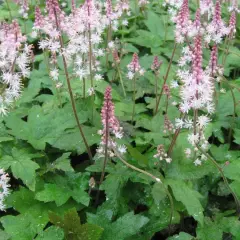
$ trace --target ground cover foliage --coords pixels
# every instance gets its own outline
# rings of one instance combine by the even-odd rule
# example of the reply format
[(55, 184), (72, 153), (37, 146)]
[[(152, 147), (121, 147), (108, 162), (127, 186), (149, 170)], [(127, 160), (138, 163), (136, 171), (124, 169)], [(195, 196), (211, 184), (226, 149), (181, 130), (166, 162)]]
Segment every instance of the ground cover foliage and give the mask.
[[(237, 23), (234, 40), (227, 32), (216, 44), (218, 49), (217, 62), (219, 69), (210, 74), (215, 89), (210, 93), (215, 110), (206, 110), (211, 104), (184, 110), (182, 88), (187, 87), (179, 73), (183, 47), (197, 48), (198, 31), (181, 41), (181, 34), (176, 36), (176, 25), (172, 20), (172, 13), (181, 11), (181, 7), (172, 6), (161, 0), (145, 1), (130, 1), (128, 6), (117, 19), (118, 27), (113, 20), (99, 30), (91, 29), (92, 39), (103, 38), (91, 44), (82, 40), (77, 47), (85, 44), (87, 48), (85, 54), (74, 55), (78, 50), (71, 48), (75, 42), (69, 36), (72, 25), (59, 26), (57, 37), (50, 36), (56, 26), (54, 15), (58, 15), (61, 22), (62, 10), (68, 16), (74, 12), (73, 7), (80, 8), (84, 1), (62, 1), (54, 7), (53, 18), (49, 17), (53, 24), (46, 29), (37, 25), (35, 7), (39, 7), (41, 14), (47, 15), (45, 8), (49, 12), (56, 2), (50, 1), (47, 9), (44, 1), (31, 1), (15, 2), (9, 0), (0, 5), (0, 21), (11, 23), (12, 19), (17, 19), (28, 44), (32, 44), (31, 52), (32, 60), (29, 64), (29, 75), (20, 74), (22, 83), (21, 93), (17, 100), (6, 106), (1, 105), (0, 132), (0, 163), (1, 175), (0, 194), (8, 191), (1, 204), (5, 211), (0, 211), (0, 240), (63, 240), (119, 240), (178, 239), (184, 240), (197, 239), (201, 240), (224, 239), (240, 240), (239, 202), (240, 194), (240, 93), (240, 29)], [(202, 40), (203, 67), (206, 71), (216, 39), (207, 43)], [(231, 14), (229, 7), (232, 1), (221, 1), (221, 15), (227, 25)], [(190, 20), (194, 21), (199, 1), (189, 1)], [(80, 55), (84, 68), (80, 74), (74, 62), (78, 60)], [(47, 44), (42, 47), (44, 39), (55, 43), (51, 50)], [(179, 126), (179, 120), (188, 121), (190, 127)], [(6, 81), (1, 79), (1, 95), (5, 89)], [(9, 186), (4, 190), (4, 182), (7, 177)], [(206, 116), (205, 123), (200, 122), (201, 116)], [(67, 63), (68, 79), (66, 78), (65, 59)], [(63, 47), (59, 42), (59, 31), (62, 39)], [(239, 24), (237, 11), (230, 9), (235, 14)], [(191, 61), (185, 60), (187, 67), (191, 65)], [(72, 96), (68, 94), (70, 81)], [(208, 21), (202, 14), (201, 22)], [(200, 139), (191, 139), (192, 133)], [(122, 6), (129, 1), (119, 1)], [(112, 1), (113, 8), (117, 1)], [(105, 10), (98, 10), (106, 15)], [(98, 23), (92, 22), (88, 27)], [(86, 31), (84, 37), (89, 38)], [(83, 134), (79, 133), (79, 125)], [(95, 36), (95, 30), (100, 34)], [(102, 52), (95, 54), (101, 48)]]

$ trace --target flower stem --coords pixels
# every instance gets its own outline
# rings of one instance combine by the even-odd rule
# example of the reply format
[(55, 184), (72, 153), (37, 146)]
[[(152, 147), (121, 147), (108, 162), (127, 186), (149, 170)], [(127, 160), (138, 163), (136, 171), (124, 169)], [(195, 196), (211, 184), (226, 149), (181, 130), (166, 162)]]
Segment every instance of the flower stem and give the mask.
[[(164, 80), (161, 90), (159, 97), (157, 100), (155, 115), (157, 114), (158, 110), (160, 101), (163, 94), (164, 85), (165, 85), (168, 78), (171, 67), (176, 50), (177, 44), (175, 41), (174, 47), (170, 60), (170, 62), (169, 62), (166, 74), (164, 78)], [(156, 97), (157, 99), (157, 96)]]
[(135, 113), (135, 107), (136, 93), (136, 73), (134, 74), (133, 85), (133, 104), (132, 119), (132, 124), (133, 124)]
[[(176, 142), (178, 136), (180, 132), (181, 128), (177, 128), (175, 132), (169, 148), (167, 153), (169, 157), (171, 155), (173, 148)], [(182, 112), (180, 118), (182, 118), (184, 121), (186, 114), (182, 114)]]
[[(86, 139), (79, 119), (77, 113), (75, 101), (74, 99), (72, 90), (69, 76), (68, 72), (67, 63), (64, 54), (62, 53), (61, 55), (62, 57), (64, 68), (65, 75), (66, 77), (68, 89), (71, 101), (71, 103), (73, 111), (81, 136), (83, 140), (88, 153), (88, 155), (91, 161), (92, 161), (92, 154), (90, 150), (89, 146)], [(59, 26), (57, 15), (55, 8), (54, 7), (54, 12), (56, 24), (57, 29), (60, 33), (59, 38), (60, 45), (61, 47), (61, 51), (62, 51), (64, 47), (63, 40)]]
[(96, 199), (95, 205), (97, 206), (98, 204), (100, 192), (100, 187), (104, 179), (106, 166), (108, 158), (108, 150), (109, 134), (109, 113), (108, 115), (109, 111), (109, 100), (107, 100), (106, 116), (105, 123), (106, 127), (105, 128), (105, 144), (104, 159), (103, 166), (100, 179), (99, 184), (99, 186)]
[(237, 105), (236, 99), (234, 93), (232, 89), (232, 87), (230, 87), (230, 89), (233, 101), (233, 106), (234, 110), (233, 113), (232, 120), (229, 133), (228, 137), (228, 141), (231, 147), (231, 142), (233, 129), (236, 117), (236, 103)]
[(119, 65), (117, 65), (117, 70), (119, 77), (122, 88), (124, 95), (124, 97), (126, 97), (126, 93), (125, 88), (124, 86), (122, 77)]
[(128, 167), (131, 168), (131, 169), (144, 174), (150, 177), (155, 181), (161, 183), (163, 182), (160, 179), (148, 172), (138, 168), (130, 164), (122, 158), (122, 157), (115, 148), (112, 148), (115, 154), (120, 160), (120, 161)]
[(214, 158), (212, 157), (206, 152), (198, 145), (196, 145), (196, 146), (200, 152), (208, 158), (215, 166), (218, 170), (227, 188), (228, 188), (232, 195), (236, 204), (237, 210), (237, 214), (240, 215), (240, 205), (237, 195), (234, 193), (229, 184), (227, 178), (226, 178), (222, 169), (218, 164)]

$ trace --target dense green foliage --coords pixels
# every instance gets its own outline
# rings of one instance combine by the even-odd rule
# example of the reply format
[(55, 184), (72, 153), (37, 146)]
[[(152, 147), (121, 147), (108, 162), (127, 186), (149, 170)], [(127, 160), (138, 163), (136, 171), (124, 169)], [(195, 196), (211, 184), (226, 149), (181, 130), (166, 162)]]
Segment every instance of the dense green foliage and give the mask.
[[(107, 163), (105, 179), (100, 187), (101, 191), (99, 205), (95, 206), (98, 184), (90, 190), (89, 183), (91, 176), (98, 183), (102, 169), (103, 159), (95, 159), (93, 164), (89, 161), (86, 149), (73, 115), (61, 58), (58, 59), (60, 68), (60, 77), (65, 84), (58, 92), (49, 76), (43, 53), (38, 48), (38, 42), (32, 39), (30, 35), (34, 19), (34, 5), (31, 5), (29, 20), (24, 20), (18, 15), (17, 5), (10, 3), (12, 15), (19, 20), (31, 43), (35, 46), (35, 62), (29, 79), (24, 79), (24, 89), (22, 95), (8, 115), (0, 118), (0, 166), (10, 174), (11, 193), (6, 200), (7, 210), (0, 213), (0, 240), (63, 240), (124, 240), (173, 239), (184, 240), (197, 239), (201, 240), (240, 239), (240, 222), (237, 217), (234, 199), (216, 167), (208, 160), (200, 166), (195, 166), (192, 159), (186, 159), (184, 150), (189, 144), (187, 140), (187, 130), (182, 130), (172, 151), (172, 163), (161, 162), (156, 166), (154, 156), (157, 146), (162, 143), (168, 149), (172, 138), (171, 134), (163, 134), (165, 101), (161, 101), (159, 114), (152, 116), (155, 105), (155, 82), (154, 75), (150, 69), (153, 58), (156, 54), (163, 62), (160, 73), (159, 91), (161, 87), (162, 78), (166, 72), (174, 44), (174, 27), (170, 21), (167, 11), (160, 0), (153, 0), (144, 9), (134, 8), (134, 1), (130, 1), (133, 13), (129, 19), (129, 25), (114, 33), (121, 41), (126, 52), (121, 61), (121, 71), (127, 95), (125, 98), (116, 71), (111, 65), (113, 56), (109, 56), (109, 64), (106, 68), (104, 56), (101, 60), (104, 80), (97, 83), (94, 105), (92, 108), (91, 97), (82, 98), (82, 82), (78, 79), (71, 79), (78, 115), (93, 156), (100, 141), (97, 131), (102, 128), (100, 113), (103, 102), (103, 96), (106, 86), (112, 85), (116, 116), (119, 120), (125, 134), (122, 143), (126, 145), (128, 150), (124, 157), (131, 164), (152, 174), (161, 179), (162, 183), (155, 182), (144, 174), (134, 171), (115, 158)], [(226, 89), (226, 93), (221, 93), (217, 88), (217, 108), (212, 120), (205, 132), (211, 144), (209, 154), (217, 161), (235, 194), (240, 198), (240, 93), (240, 29), (238, 24), (236, 37), (227, 57), (224, 74), (228, 83), (222, 82), (220, 86)], [(138, 52), (141, 66), (146, 70), (145, 75), (137, 80), (135, 125), (131, 124), (132, 112), (132, 82), (126, 78), (127, 66), (134, 52)], [(169, 84), (175, 77), (181, 47), (176, 52), (168, 79)], [(171, 104), (168, 111), (168, 117), (172, 121), (180, 115), (177, 107)], [(3, 3), (0, 7), (0, 20), (9, 19), (7, 4)], [(221, 44), (219, 50), (219, 63), (225, 53), (225, 45)], [(178, 90), (173, 89), (171, 101), (179, 101)], [(196, 9), (196, 5), (192, 2), (191, 9)], [(227, 12), (224, 8), (223, 15)]]

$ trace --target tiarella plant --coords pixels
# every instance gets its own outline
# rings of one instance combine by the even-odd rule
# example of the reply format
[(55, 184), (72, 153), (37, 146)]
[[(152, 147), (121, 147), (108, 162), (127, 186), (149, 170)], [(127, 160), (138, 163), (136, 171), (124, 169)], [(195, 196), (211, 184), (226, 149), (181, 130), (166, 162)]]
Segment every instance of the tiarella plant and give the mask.
[(55, 0), (38, 1), (18, 0), (6, 0), (0, 7), (0, 93), (0, 240), (37, 240), (90, 239), (95, 240), (198, 239), (202, 240), (217, 239), (227, 239), (240, 240), (240, 215), (240, 160), (239, 93), (240, 88), (239, 7), (236, 0), (155, 0), (151, 1), (139, 0), (73, 0), (69, 1)]

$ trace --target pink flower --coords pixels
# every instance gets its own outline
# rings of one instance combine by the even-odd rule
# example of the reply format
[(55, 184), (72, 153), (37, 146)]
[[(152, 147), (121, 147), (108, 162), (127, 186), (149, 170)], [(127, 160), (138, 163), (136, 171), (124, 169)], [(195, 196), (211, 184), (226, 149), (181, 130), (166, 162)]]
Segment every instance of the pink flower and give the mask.
[(151, 68), (153, 71), (158, 72), (162, 64), (162, 61), (159, 61), (159, 59), (156, 55), (153, 60), (153, 62)]
[(211, 70), (211, 75), (214, 75), (216, 73), (217, 67), (218, 63), (217, 65), (218, 57), (218, 49), (216, 43), (212, 48), (210, 61), (209, 63), (209, 67)]
[(42, 28), (44, 23), (44, 19), (41, 13), (41, 11), (39, 7), (37, 6), (36, 5), (35, 12), (35, 18), (34, 27), (37, 29)]
[(112, 101), (111, 91), (112, 91), (111, 87), (107, 87), (105, 91), (104, 98), (104, 103), (101, 112), (101, 118), (103, 129), (97, 132), (101, 135), (101, 140), (99, 148), (98, 147), (97, 152), (99, 156), (100, 157), (104, 156), (106, 144), (108, 148), (108, 155), (111, 157), (115, 156), (114, 155), (114, 151), (113, 153), (112, 148), (117, 148), (120, 153), (124, 153), (126, 150), (124, 145), (120, 145), (119, 147), (115, 140), (116, 139), (121, 139), (123, 135), (122, 128), (121, 128), (118, 120), (115, 116), (114, 109), (114, 105)]
[(230, 31), (229, 36), (231, 39), (233, 38), (236, 31), (236, 16), (235, 11), (233, 11), (230, 17), (229, 23), (229, 27)]
[(176, 25), (176, 41), (178, 41), (180, 43), (184, 42), (183, 41), (184, 36), (187, 34), (187, 30), (189, 25), (189, 11), (188, 0), (183, 0), (183, 3), (180, 9), (178, 14), (175, 19)]
[(141, 69), (141, 67), (139, 63), (139, 58), (137, 53), (134, 53), (132, 59), (131, 63), (129, 65), (128, 63), (128, 67), (127, 65), (128, 69), (134, 73), (139, 72)]

